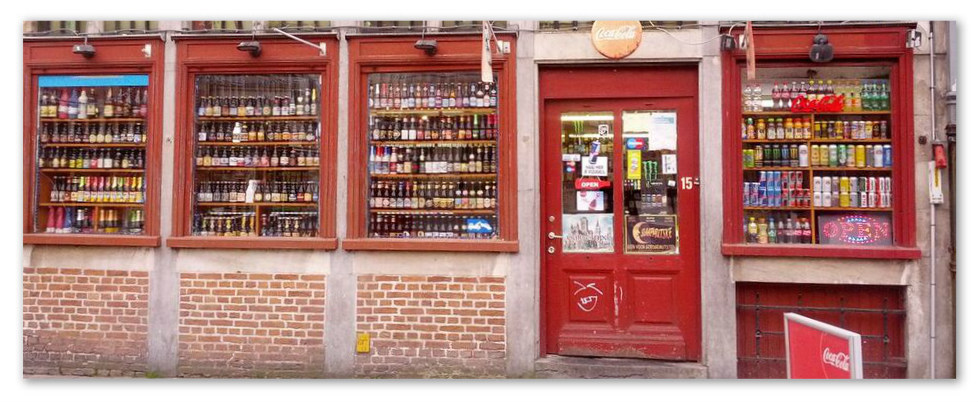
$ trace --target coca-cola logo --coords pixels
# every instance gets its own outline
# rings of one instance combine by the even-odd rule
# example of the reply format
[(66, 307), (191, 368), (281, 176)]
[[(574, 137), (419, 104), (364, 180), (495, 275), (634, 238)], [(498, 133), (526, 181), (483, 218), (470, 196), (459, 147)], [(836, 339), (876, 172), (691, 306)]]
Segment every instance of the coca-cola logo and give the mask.
[(823, 355), (822, 359), (824, 363), (844, 371), (849, 372), (850, 368), (850, 359), (849, 355), (842, 352), (832, 353), (829, 348), (826, 347), (823, 351)]
[(633, 53), (638, 47), (642, 39), (642, 27), (640, 21), (595, 21), (591, 31), (592, 44), (598, 52), (610, 59), (621, 59)]
[(629, 40), (635, 38), (637, 31), (636, 27), (632, 26), (622, 26), (615, 29), (611, 29), (599, 28), (595, 33), (595, 40), (601, 41), (606, 40)]

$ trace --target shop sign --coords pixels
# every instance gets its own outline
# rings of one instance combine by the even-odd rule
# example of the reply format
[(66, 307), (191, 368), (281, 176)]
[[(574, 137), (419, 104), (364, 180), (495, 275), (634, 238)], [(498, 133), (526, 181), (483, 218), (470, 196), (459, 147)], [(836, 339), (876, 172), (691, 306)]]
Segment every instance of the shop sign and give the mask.
[(787, 364), (787, 379), (862, 379), (861, 335), (856, 333), (793, 313), (785, 313), (784, 318)]
[(655, 216), (626, 216), (626, 238), (625, 251), (630, 252), (675, 252), (677, 247), (676, 215), (659, 215)]
[(591, 178), (579, 178), (575, 180), (575, 189), (580, 190), (594, 190), (606, 188), (611, 186), (611, 182), (609, 181)]
[(637, 49), (641, 42), (642, 38), (642, 27), (640, 21), (595, 21), (592, 27), (591, 34), (592, 43), (596, 50), (607, 58), (612, 59), (621, 59), (631, 54)]
[(831, 213), (823, 214), (818, 217), (819, 233), (819, 243), (824, 244), (847, 245), (892, 245), (891, 217), (885, 213), (859, 213), (845, 212), (843, 213)]

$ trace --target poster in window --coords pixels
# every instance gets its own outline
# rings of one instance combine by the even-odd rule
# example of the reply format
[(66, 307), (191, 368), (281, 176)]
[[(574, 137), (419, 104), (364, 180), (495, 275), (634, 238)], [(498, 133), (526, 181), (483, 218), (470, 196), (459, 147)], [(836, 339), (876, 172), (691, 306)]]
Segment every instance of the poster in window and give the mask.
[(562, 219), (562, 247), (564, 253), (609, 253), (614, 251), (613, 214), (563, 214)]
[(654, 215), (652, 216), (626, 216), (625, 251), (633, 253), (650, 253), (673, 254), (678, 253), (678, 230), (675, 215)]

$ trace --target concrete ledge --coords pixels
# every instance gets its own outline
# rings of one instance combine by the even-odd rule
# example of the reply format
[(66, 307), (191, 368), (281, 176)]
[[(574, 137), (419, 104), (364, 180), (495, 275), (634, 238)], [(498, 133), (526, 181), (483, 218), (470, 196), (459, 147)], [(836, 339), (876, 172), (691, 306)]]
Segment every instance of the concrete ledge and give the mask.
[(672, 362), (640, 359), (606, 358), (572, 357), (549, 355), (535, 361), (535, 377), (540, 378), (550, 378), (557, 379), (564, 378), (597, 379), (618, 378), (629, 379), (702, 379), (707, 378), (707, 367), (701, 363)]

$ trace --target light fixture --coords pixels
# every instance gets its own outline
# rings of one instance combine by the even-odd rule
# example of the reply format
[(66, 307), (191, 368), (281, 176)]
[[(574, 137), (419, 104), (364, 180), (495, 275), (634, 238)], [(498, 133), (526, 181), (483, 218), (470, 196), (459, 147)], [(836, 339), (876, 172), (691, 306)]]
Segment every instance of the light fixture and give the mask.
[(724, 34), (721, 37), (721, 49), (724, 51), (730, 51), (738, 47), (736, 41), (732, 35)]
[(87, 39), (85, 35), (83, 44), (74, 45), (71, 51), (75, 54), (79, 54), (88, 59), (94, 57), (96, 53), (96, 48), (92, 45), (88, 44)]
[(909, 48), (919, 48), (922, 43), (922, 33), (916, 30), (910, 30), (907, 32), (906, 47)]
[(827, 36), (821, 33), (821, 24), (820, 24), (817, 32), (813, 39), (813, 43), (809, 55), (811, 61), (818, 63), (830, 62), (833, 58), (834, 54), (834, 49), (832, 44), (830, 44)]
[(260, 42), (256, 40), (249, 41), (245, 41), (241, 42), (236, 46), (239, 51), (249, 52), (252, 57), (259, 57), (262, 51)]
[(432, 56), (436, 54), (438, 45), (436, 40), (428, 40), (422, 39), (417, 41), (414, 45), (415, 49), (423, 50), (427, 55)]

